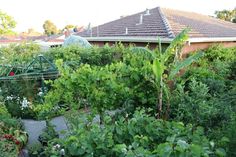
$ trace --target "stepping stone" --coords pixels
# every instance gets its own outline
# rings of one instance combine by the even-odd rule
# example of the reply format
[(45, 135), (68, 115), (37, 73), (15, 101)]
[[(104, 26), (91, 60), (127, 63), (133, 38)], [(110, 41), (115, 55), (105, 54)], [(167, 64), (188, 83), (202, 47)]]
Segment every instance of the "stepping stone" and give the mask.
[[(33, 144), (39, 142), (38, 139), (39, 135), (44, 131), (42, 130), (46, 128), (46, 121), (44, 121), (28, 120), (29, 119), (25, 120), (23, 119), (22, 121), (24, 125), (25, 129), (25, 130), (28, 134), (29, 135), (29, 139), (27, 144), (28, 146)], [(64, 138), (68, 129), (65, 118), (62, 116), (58, 117), (56, 117), (51, 120), (50, 123), (54, 126), (55, 131), (59, 134), (59, 138)]]
[(67, 133), (68, 129), (65, 118), (62, 116), (58, 117), (56, 117), (51, 120), (50, 123), (54, 126), (55, 126), (54, 128), (57, 133), (59, 134), (59, 138), (64, 138), (66, 135), (66, 131)]
[(39, 135), (43, 132), (43, 130), (46, 126), (46, 122), (44, 121), (27, 120), (22, 120), (23, 123), (25, 128), (25, 131), (28, 133), (29, 137), (27, 145), (31, 145), (37, 142), (39, 142), (38, 139)]

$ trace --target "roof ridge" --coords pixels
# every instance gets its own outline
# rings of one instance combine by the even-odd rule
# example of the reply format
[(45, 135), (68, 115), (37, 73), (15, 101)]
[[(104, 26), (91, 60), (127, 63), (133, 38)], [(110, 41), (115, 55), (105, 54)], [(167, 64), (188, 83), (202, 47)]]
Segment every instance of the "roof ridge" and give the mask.
[(166, 17), (162, 11), (160, 7), (157, 7), (158, 10), (161, 17), (161, 19), (167, 31), (167, 33), (170, 38), (174, 38), (175, 36), (175, 34), (174, 34), (170, 25), (167, 18)]

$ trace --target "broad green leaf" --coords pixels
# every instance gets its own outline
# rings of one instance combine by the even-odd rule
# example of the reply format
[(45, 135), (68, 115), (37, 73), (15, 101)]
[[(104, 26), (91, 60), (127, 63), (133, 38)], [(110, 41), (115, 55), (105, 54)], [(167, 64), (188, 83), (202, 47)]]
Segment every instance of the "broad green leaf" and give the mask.
[(158, 145), (157, 149), (153, 152), (157, 153), (160, 157), (170, 157), (171, 154), (173, 150), (172, 148), (173, 146), (169, 143), (163, 143), (159, 145)]
[(184, 45), (188, 38), (188, 32), (191, 30), (189, 29), (184, 29), (183, 31), (176, 36), (165, 51), (163, 58), (163, 61), (166, 62), (171, 55), (175, 53), (176, 49), (177, 48), (183, 45)]
[(178, 146), (180, 146), (180, 148), (184, 150), (188, 148), (189, 146), (189, 145), (186, 141), (182, 140), (178, 140), (177, 143)]
[(217, 156), (222, 157), (226, 156), (226, 153), (224, 149), (220, 148), (219, 148), (217, 149), (216, 150), (216, 154)]
[(192, 155), (192, 156), (196, 157), (200, 157), (203, 151), (202, 147), (198, 145), (192, 144), (190, 147), (190, 148)]
[(179, 70), (183, 69), (183, 68), (188, 66), (195, 61), (196, 61), (204, 55), (204, 54), (203, 52), (199, 52), (195, 54), (182, 61), (183, 62), (178, 62), (176, 66), (174, 66), (176, 67), (172, 69), (169, 76), (169, 80), (173, 79), (173, 78), (179, 71)]
[(164, 72), (164, 67), (161, 62), (157, 59), (156, 58), (153, 62), (153, 71), (155, 75), (157, 81), (160, 82), (162, 76)]

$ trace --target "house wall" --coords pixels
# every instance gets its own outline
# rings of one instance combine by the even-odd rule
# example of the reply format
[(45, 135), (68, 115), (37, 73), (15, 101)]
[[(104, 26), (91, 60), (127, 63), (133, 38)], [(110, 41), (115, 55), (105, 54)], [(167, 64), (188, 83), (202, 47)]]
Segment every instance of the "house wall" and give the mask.
[[(150, 43), (138, 42), (134, 43), (126, 42), (121, 42), (123, 45), (128, 46), (132, 44), (133, 45), (143, 47), (149, 46), (150, 49), (154, 49), (159, 45), (156, 43)], [(111, 46), (115, 45), (115, 44), (119, 42), (106, 42), (98, 41), (100, 42), (96, 41), (89, 41), (90, 44), (100, 46), (104, 46), (105, 44), (109, 44)], [(165, 47), (169, 44), (163, 44), (164, 48)]]
[[(194, 51), (201, 50), (205, 49), (215, 44), (221, 44), (225, 47), (236, 47), (236, 41), (234, 42), (203, 42), (186, 44), (182, 49), (183, 55), (187, 55), (189, 53)], [(146, 43), (140, 42), (132, 43), (126, 42), (122, 42), (123, 44), (128, 46), (129, 44), (133, 44), (137, 46), (141, 46), (144, 47), (148, 45), (150, 49), (153, 49), (157, 47), (159, 45), (156, 43)], [(103, 46), (107, 43), (111, 46), (115, 44), (117, 42), (103, 42), (101, 41), (97, 42), (93, 41), (89, 41), (91, 44), (99, 46)], [(162, 44), (164, 48), (168, 46), (168, 44)]]
[(236, 47), (236, 42), (209, 42), (207, 43), (190, 43), (190, 45), (188, 44), (185, 45), (182, 50), (183, 54), (184, 55), (189, 54), (187, 53), (195, 51), (199, 50), (202, 50), (207, 48), (215, 44), (221, 44), (225, 47)]

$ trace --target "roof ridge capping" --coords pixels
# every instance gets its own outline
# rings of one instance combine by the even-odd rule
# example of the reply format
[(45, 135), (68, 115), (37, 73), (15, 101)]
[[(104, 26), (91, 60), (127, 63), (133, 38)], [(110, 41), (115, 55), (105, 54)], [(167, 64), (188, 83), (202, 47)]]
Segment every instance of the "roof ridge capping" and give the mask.
[(172, 30), (167, 18), (165, 16), (160, 7), (157, 7), (158, 10), (161, 17), (161, 19), (167, 31), (168, 37), (170, 38), (174, 38), (175, 36), (175, 35)]

